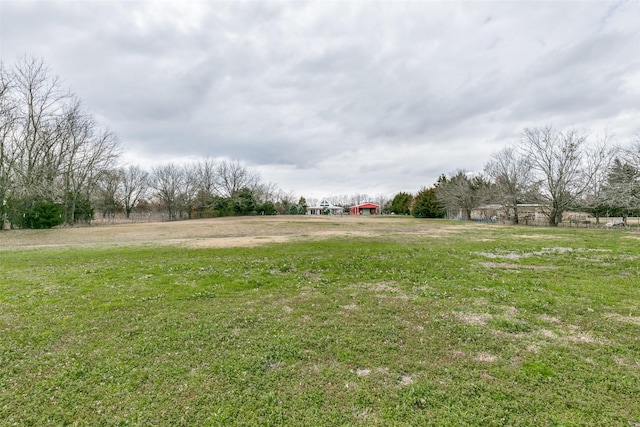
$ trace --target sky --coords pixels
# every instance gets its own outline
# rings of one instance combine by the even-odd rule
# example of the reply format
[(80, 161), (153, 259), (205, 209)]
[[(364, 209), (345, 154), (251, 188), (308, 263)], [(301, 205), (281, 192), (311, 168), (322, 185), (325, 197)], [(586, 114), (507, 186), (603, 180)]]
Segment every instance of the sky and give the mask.
[(100, 123), (117, 134), (125, 151), (121, 162), (145, 167), (210, 158), (238, 160), (284, 191), (313, 198), (346, 194), (393, 195), (400, 191), (415, 192), (434, 183), (439, 175), (462, 170), (480, 172), (493, 153), (517, 141), (525, 127), (575, 128), (587, 131), (596, 139), (607, 135), (624, 144), (640, 129), (640, 1), (229, 1), (0, 0), (0, 59), (6, 68), (24, 56), (42, 59), (81, 100)]

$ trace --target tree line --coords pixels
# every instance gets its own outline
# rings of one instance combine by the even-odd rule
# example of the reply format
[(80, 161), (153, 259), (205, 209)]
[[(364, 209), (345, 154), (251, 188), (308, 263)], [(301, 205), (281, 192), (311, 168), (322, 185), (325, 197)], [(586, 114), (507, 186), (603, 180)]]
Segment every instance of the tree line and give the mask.
[(185, 219), (237, 215), (275, 214), (284, 210), (288, 211), (291, 197), (279, 190), (275, 184), (268, 184), (261, 181), (258, 173), (242, 165), (239, 161), (207, 158), (184, 164), (169, 163), (153, 167), (149, 173), (138, 166), (122, 167), (106, 171), (94, 198), (95, 206), (104, 217), (123, 212), (128, 219), (134, 209), (145, 211), (160, 210), (164, 211), (169, 219)]
[[(234, 160), (205, 158), (186, 164), (166, 163), (147, 171), (138, 166), (122, 166), (118, 163), (123, 150), (115, 134), (100, 124), (84, 107), (80, 99), (63, 85), (41, 59), (20, 58), (11, 69), (0, 63), (0, 228), (44, 228), (93, 220), (96, 211), (103, 216), (122, 214), (128, 219), (133, 212), (164, 211), (167, 219), (237, 215), (303, 214), (317, 202), (282, 191), (274, 183), (264, 183), (257, 172)], [(551, 226), (559, 225), (568, 210), (580, 210), (594, 215), (598, 219), (603, 216), (625, 217), (640, 214), (640, 132), (625, 144), (616, 144), (607, 137), (595, 139), (588, 133), (573, 129), (561, 130), (548, 127), (525, 128), (517, 141), (492, 156), (480, 174), (463, 170), (441, 175), (431, 187), (425, 187), (415, 194), (401, 192), (388, 200), (383, 194), (374, 197), (364, 194), (334, 196), (328, 200), (334, 205), (346, 207), (371, 201), (382, 206), (383, 212), (427, 218), (450, 217), (472, 218), (472, 211), (486, 204), (499, 205), (507, 218), (517, 224), (521, 221), (519, 207), (523, 204), (540, 204)]]
[(606, 216), (622, 217), (626, 224), (626, 217), (640, 215), (640, 131), (632, 140), (622, 144), (617, 144), (606, 136), (596, 140), (587, 132), (574, 129), (560, 130), (547, 126), (534, 128), (525, 128), (517, 141), (494, 154), (479, 174), (458, 170), (448, 175), (442, 175), (432, 187), (422, 189), (416, 196), (403, 192), (397, 194), (390, 203), (389, 209), (396, 214), (412, 214), (417, 217), (456, 217), (471, 220), (473, 210), (487, 204), (497, 204), (508, 220), (515, 224), (521, 222), (519, 207), (524, 204), (539, 204), (550, 226), (556, 226), (562, 223), (563, 215), (569, 211), (579, 211), (594, 215), (597, 224), (600, 218)]
[[(162, 211), (165, 219), (179, 219), (237, 215), (306, 214), (308, 202), (303, 196), (297, 199), (290, 193), (280, 190), (276, 184), (263, 182), (257, 172), (235, 160), (206, 158), (185, 164), (167, 163), (147, 170), (135, 165), (123, 166), (118, 163), (123, 150), (115, 134), (101, 125), (84, 107), (80, 99), (63, 85), (42, 60), (23, 57), (12, 68), (0, 64), (0, 228), (48, 228), (62, 224), (71, 225), (92, 220), (96, 214), (106, 218), (121, 215), (129, 219), (133, 212), (137, 214)], [(364, 200), (370, 196), (358, 194), (354, 196), (337, 196), (334, 201), (347, 203), (353, 200)]]
[(276, 207), (272, 201), (276, 194), (275, 185), (261, 183), (258, 174), (235, 161), (206, 159), (187, 165), (168, 164), (156, 167), (148, 172), (137, 166), (122, 167), (117, 164), (123, 150), (115, 134), (99, 124), (85, 108), (77, 96), (63, 87), (59, 78), (53, 75), (43, 61), (24, 57), (18, 60), (11, 69), (0, 63), (0, 228), (47, 228), (61, 224), (74, 224), (93, 219), (96, 208), (103, 216), (123, 211), (127, 218), (136, 209), (166, 209), (169, 218), (190, 217), (194, 214), (213, 215), (273, 213)]

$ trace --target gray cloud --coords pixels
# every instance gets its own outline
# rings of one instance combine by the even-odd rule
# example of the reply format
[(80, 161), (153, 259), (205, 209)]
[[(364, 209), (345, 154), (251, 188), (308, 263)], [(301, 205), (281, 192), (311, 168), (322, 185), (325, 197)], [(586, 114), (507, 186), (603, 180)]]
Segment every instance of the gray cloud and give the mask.
[(637, 130), (638, 100), (640, 96), (640, 34), (636, 28), (640, 9), (638, 2), (313, 2), (25, 1), (3, 0), (0, 4), (0, 59), (9, 66), (19, 55), (42, 57), (73, 89), (102, 122), (118, 133), (130, 151), (129, 160), (147, 163), (206, 156), (239, 159), (259, 169), (266, 180), (277, 182), (282, 188), (317, 197), (330, 194), (414, 191), (435, 181), (438, 175), (460, 168), (480, 170), (493, 151), (516, 139), (524, 126), (576, 126), (597, 132), (614, 131), (622, 141)]

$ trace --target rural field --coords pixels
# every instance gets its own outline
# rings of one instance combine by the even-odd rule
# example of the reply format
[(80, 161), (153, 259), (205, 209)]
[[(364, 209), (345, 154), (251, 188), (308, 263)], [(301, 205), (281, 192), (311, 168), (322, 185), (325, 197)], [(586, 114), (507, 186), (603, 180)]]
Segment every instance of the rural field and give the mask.
[(640, 232), (628, 230), (519, 227), (397, 217), (297, 217), (279, 216), (0, 232), (0, 425), (161, 426), (239, 425), (362, 426), (640, 426)]

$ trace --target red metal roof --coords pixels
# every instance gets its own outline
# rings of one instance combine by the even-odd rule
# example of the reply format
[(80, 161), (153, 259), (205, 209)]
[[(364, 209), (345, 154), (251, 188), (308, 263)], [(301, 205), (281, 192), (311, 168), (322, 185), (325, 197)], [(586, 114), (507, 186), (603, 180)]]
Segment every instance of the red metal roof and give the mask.
[(381, 206), (371, 203), (364, 203), (356, 206), (352, 206), (352, 208), (378, 208)]

